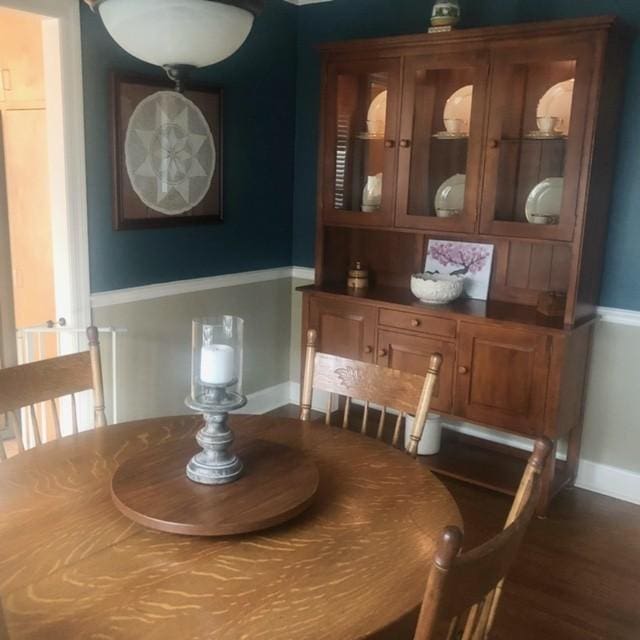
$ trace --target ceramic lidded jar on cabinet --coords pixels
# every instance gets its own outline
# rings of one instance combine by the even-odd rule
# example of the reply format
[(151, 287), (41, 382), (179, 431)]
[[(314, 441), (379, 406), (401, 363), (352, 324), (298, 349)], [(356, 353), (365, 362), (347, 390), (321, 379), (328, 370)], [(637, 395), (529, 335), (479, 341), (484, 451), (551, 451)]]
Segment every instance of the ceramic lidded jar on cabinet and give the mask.
[(432, 12), (431, 21), (432, 27), (438, 27), (453, 26), (459, 22), (460, 18), (460, 6), (458, 0), (444, 0), (435, 2)]

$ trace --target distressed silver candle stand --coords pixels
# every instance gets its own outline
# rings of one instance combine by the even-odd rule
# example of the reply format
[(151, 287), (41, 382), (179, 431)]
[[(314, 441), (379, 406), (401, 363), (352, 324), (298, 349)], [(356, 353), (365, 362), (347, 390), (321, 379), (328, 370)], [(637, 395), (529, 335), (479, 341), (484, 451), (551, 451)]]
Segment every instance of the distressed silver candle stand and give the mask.
[(186, 475), (194, 482), (209, 485), (218, 485), (230, 483), (238, 479), (243, 472), (243, 465), (240, 459), (229, 450), (235, 437), (227, 425), (228, 413), (246, 405), (248, 399), (243, 395), (227, 390), (236, 385), (237, 379), (227, 384), (221, 385), (207, 385), (206, 393), (195, 400), (189, 395), (184, 403), (191, 409), (203, 414), (206, 425), (196, 434), (196, 440), (203, 450), (191, 458), (186, 468)]

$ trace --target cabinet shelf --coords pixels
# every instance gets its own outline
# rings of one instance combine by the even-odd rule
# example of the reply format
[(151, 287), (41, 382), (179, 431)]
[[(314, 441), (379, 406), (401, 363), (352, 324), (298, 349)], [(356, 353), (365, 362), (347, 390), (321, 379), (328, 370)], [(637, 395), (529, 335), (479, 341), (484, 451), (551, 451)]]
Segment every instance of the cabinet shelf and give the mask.
[(378, 135), (372, 134), (365, 132), (360, 132), (355, 135), (353, 139), (358, 141), (377, 142), (384, 142), (386, 136), (382, 135)]
[[(445, 426), (442, 430), (441, 445), (438, 454), (417, 457), (418, 461), (436, 473), (508, 495), (515, 495), (520, 483), (529, 455), (527, 451), (455, 431)], [(553, 496), (571, 481), (565, 460), (556, 459), (556, 471), (551, 491)], [(351, 418), (349, 429), (359, 433), (363, 414), (361, 406), (353, 404), (350, 411)], [(384, 423), (383, 440), (390, 445), (395, 423), (395, 416), (388, 415)], [(379, 412), (373, 408), (369, 413), (368, 432), (369, 437), (374, 431), (371, 425), (377, 425), (379, 420)], [(332, 412), (331, 425), (341, 425), (344, 407), (341, 403), (339, 410)], [(324, 415), (319, 413), (313, 417), (319, 421), (324, 419)], [(403, 434), (399, 441), (403, 442)]]
[(434, 134), (430, 137), (435, 140), (446, 142), (469, 142), (469, 135), (461, 136), (442, 136), (438, 134)]
[(535, 137), (524, 136), (520, 137), (505, 137), (501, 138), (501, 142), (522, 143), (520, 142), (543, 143), (547, 144), (553, 142), (557, 143), (559, 142), (566, 143), (568, 139), (568, 136), (556, 137), (549, 137), (541, 138)]
[[(528, 452), (501, 445), (444, 428), (442, 433), (441, 448), (437, 454), (419, 457), (420, 462), (436, 473), (467, 482), (509, 495), (515, 495), (526, 465)], [(553, 496), (569, 482), (565, 461), (556, 460), (556, 472), (551, 492)]]

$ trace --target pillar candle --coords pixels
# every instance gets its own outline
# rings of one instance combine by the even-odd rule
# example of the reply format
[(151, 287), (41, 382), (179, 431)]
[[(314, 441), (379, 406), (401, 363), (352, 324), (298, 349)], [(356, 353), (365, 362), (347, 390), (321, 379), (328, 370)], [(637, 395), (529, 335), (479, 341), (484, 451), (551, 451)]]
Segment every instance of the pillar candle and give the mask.
[(202, 382), (206, 384), (217, 385), (228, 384), (235, 379), (236, 375), (235, 370), (235, 352), (233, 347), (227, 345), (214, 344), (202, 346), (201, 357), (200, 377)]

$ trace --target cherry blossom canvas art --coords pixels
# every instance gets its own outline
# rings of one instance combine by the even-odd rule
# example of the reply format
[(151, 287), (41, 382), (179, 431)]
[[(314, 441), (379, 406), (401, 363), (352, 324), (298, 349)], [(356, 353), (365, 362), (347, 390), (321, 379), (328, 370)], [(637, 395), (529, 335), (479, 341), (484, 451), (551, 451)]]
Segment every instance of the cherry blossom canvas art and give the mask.
[(439, 240), (429, 240), (428, 249), (425, 269), (426, 273), (456, 275), (464, 278), (464, 295), (470, 298), (486, 300), (488, 295), (494, 249), (493, 245)]

